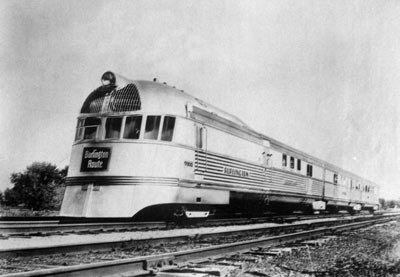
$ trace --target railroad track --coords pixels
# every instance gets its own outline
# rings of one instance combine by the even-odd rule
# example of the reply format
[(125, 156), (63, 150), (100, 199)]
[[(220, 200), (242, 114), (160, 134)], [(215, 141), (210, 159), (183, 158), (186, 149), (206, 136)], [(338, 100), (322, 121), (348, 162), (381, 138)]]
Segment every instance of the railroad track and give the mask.
[[(26, 219), (21, 221), (16, 218), (12, 220), (0, 220), (0, 239), (6, 239), (10, 237), (16, 237), (47, 236), (72, 233), (76, 234), (79, 233), (85, 234), (90, 233), (113, 232), (140, 231), (146, 230), (171, 229), (178, 227), (212, 227), (234, 225), (242, 225), (271, 222), (282, 223), (290, 223), (303, 220), (322, 219), (344, 217), (348, 217), (347, 213), (338, 215), (300, 215), (272, 216), (247, 219), (247, 218), (213, 219), (203, 222), (199, 222), (195, 224), (191, 223), (187, 223), (179, 226), (166, 222), (131, 222), (125, 220), (121, 222), (87, 222), (83, 223), (79, 222), (66, 223), (59, 219), (49, 218), (45, 220), (39, 220), (36, 218), (33, 220)], [(360, 215), (353, 218), (364, 217), (369, 217), (372, 215)]]
[(92, 232), (131, 231), (137, 231), (167, 228), (168, 224), (165, 222), (115, 222), (109, 223), (105, 222), (99, 223), (78, 223), (62, 224), (58, 221), (46, 221), (42, 222), (30, 221), (21, 221), (17, 222), (0, 222), (0, 234), (3, 239), (10, 237), (21, 236), (44, 236), (73, 233), (81, 233), (83, 234)]
[(30, 244), (30, 241), (25, 240), (24, 243), (28, 246), (5, 248), (0, 250), (0, 257), (32, 256), (62, 253), (67, 253), (102, 250), (107, 249), (126, 248), (151, 245), (152, 246), (167, 243), (187, 242), (193, 240), (193, 238), (215, 238), (244, 233), (247, 235), (260, 233), (267, 234), (278, 234), (284, 232), (292, 232), (298, 230), (314, 229), (323, 226), (328, 226), (347, 223), (351, 223), (367, 219), (372, 217), (362, 217), (346, 217), (333, 219), (329, 220), (326, 218), (310, 222), (303, 222), (288, 224), (279, 224), (263, 223), (247, 225), (237, 225), (226, 228), (221, 226), (220, 227), (212, 226), (211, 230), (206, 225), (201, 228), (184, 228), (176, 229), (154, 230), (151, 232), (142, 232), (135, 230), (127, 236), (123, 233), (117, 236), (111, 234), (109, 235), (105, 234), (88, 238), (81, 236), (75, 239), (73, 243), (63, 243), (63, 238), (56, 235), (53, 240), (43, 242), (40, 246), (34, 243)]
[[(190, 236), (178, 238), (174, 237), (165, 238), (162, 242), (158, 237), (158, 242), (154, 241), (155, 244), (176, 243), (180, 241), (186, 244), (198, 244), (202, 241), (207, 243), (212, 236), (218, 242), (223, 237), (232, 236), (236, 231), (236, 234), (242, 234), (242, 238), (234, 237), (233, 240), (238, 242), (229, 242), (222, 245), (210, 246), (206, 246), (202, 245), (201, 248), (175, 252), (171, 251), (166, 251), (170, 254), (147, 255), (144, 257), (138, 257), (83, 265), (79, 265), (35, 271), (26, 273), (11, 274), (5, 276), (51, 276), (98, 276), (99, 274), (108, 275), (124, 273), (124, 276), (138, 276), (141, 274), (151, 274), (160, 269), (165, 270), (176, 269), (178, 265), (186, 262), (191, 261), (224, 255), (228, 253), (245, 251), (255, 247), (268, 247), (289, 242), (308, 239), (340, 231), (357, 228), (369, 225), (392, 220), (399, 217), (399, 215), (391, 215), (372, 219), (349, 223), (344, 220), (337, 221), (336, 223), (330, 222), (330, 226), (324, 226), (328, 222), (316, 222), (312, 224), (293, 224), (291, 225), (254, 230), (240, 230), (227, 232), (223, 233), (203, 234), (196, 237)], [(123, 247), (142, 247), (145, 245), (149, 246), (150, 241), (146, 240), (142, 245), (137, 241), (131, 241), (131, 245), (126, 245)], [(255, 238), (251, 240), (243, 239), (253, 235), (258, 232), (264, 235), (260, 238)], [(46, 250), (40, 249), (39, 254), (45, 254)], [(118, 245), (109, 245), (106, 247), (118, 247)], [(279, 234), (284, 232), (291, 232), (287, 234)]]

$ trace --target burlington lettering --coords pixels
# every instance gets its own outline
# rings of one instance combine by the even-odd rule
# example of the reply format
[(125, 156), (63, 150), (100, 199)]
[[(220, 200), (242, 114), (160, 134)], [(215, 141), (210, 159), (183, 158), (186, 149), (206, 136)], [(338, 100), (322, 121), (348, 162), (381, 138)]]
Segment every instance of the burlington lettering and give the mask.
[(93, 150), (92, 152), (88, 151), (85, 151), (84, 159), (105, 159), (109, 157), (109, 152)]
[(224, 174), (235, 176), (244, 177), (249, 177), (249, 172), (239, 169), (230, 168), (226, 167), (224, 167)]
[(102, 168), (103, 164), (103, 161), (96, 161), (88, 160), (87, 167), (90, 168)]
[(81, 172), (92, 171), (100, 171), (107, 170), (109, 161), (111, 154), (111, 150), (110, 148), (102, 147), (88, 147), (83, 149), (82, 158), (81, 168)]

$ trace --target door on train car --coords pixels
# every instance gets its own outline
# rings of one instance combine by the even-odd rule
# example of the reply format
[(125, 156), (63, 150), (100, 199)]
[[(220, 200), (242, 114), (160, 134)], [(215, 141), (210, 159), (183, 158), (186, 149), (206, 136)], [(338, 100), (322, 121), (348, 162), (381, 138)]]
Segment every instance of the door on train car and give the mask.
[(272, 155), (270, 149), (270, 142), (265, 140), (263, 140), (263, 151), (262, 156), (263, 162), (262, 162), (264, 167), (267, 168), (271, 167), (272, 165), (272, 158), (271, 160)]
[(271, 174), (270, 169), (272, 166), (272, 158), (271, 160), (272, 155), (270, 149), (270, 142), (265, 140), (263, 140), (263, 145), (262, 162), (264, 169), (265, 181), (269, 183), (271, 183)]
[(207, 164), (208, 160), (207, 153), (207, 127), (201, 124), (196, 124), (196, 143), (195, 164), (195, 178), (198, 179), (202, 180), (207, 170)]

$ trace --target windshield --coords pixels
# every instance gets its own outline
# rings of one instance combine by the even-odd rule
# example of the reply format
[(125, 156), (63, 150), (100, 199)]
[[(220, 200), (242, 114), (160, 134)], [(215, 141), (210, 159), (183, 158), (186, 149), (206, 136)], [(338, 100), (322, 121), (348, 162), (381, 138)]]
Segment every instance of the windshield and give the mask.
[(97, 136), (98, 131), (99, 127), (101, 124), (101, 119), (96, 117), (90, 117), (86, 118), (82, 118), (78, 119), (77, 128), (76, 133), (75, 140), (80, 140), (85, 139), (83, 140), (95, 139)]
[(77, 123), (75, 141), (86, 140), (118, 139), (125, 140), (137, 140), (142, 139), (153, 140), (172, 141), (176, 122), (176, 118), (171, 116), (167, 116), (151, 115), (147, 116), (137, 115), (131, 115), (129, 116), (123, 116), (115, 117), (117, 116), (105, 117), (93, 117), (79, 118)]

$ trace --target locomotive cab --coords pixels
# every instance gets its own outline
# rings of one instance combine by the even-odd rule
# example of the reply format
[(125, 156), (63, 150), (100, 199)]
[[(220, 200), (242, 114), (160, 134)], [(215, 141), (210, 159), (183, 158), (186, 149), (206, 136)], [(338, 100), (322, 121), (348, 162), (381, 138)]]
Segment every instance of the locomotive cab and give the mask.
[(196, 125), (187, 118), (186, 103), (196, 101), (183, 92), (160, 83), (145, 81), (130, 81), (124, 78), (121, 79), (113, 73), (107, 71), (102, 78), (102, 85), (90, 94), (84, 102), (78, 117), (75, 139), (72, 150), (66, 190), (61, 210), (61, 216), (88, 217), (121, 217), (156, 218), (182, 214), (189, 218), (208, 217), (212, 205), (226, 204), (228, 200), (228, 193), (211, 189), (199, 189), (192, 181), (194, 177), (194, 159), (196, 144)]

